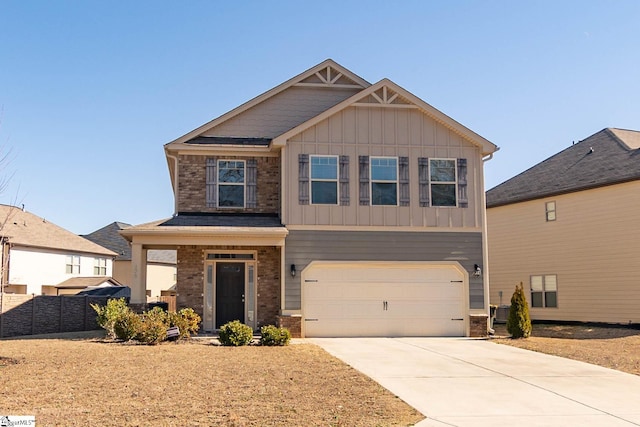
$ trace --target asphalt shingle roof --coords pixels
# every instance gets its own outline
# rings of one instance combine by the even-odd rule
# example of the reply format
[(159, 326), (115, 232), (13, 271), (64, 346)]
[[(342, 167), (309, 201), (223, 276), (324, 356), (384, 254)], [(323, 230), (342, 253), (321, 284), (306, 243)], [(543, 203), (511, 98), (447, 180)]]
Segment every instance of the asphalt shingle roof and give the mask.
[(564, 150), (486, 192), (486, 198), (488, 208), (567, 193), (640, 179), (640, 132), (636, 131), (606, 128)]
[(276, 214), (242, 214), (220, 213), (180, 213), (159, 225), (160, 226), (178, 226), (182, 227), (187, 226), (250, 227), (283, 227), (279, 218)]
[(187, 144), (196, 144), (219, 145), (236, 145), (259, 146), (269, 146), (272, 140), (269, 138), (250, 138), (246, 137), (242, 138), (238, 137), (210, 137), (200, 136), (185, 142)]

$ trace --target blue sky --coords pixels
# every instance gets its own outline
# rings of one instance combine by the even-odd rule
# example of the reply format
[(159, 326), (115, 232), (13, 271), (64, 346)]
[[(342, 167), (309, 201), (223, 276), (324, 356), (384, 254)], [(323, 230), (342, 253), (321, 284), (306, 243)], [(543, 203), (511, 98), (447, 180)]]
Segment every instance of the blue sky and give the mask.
[(0, 146), (11, 151), (11, 163), (0, 172), (12, 175), (9, 187), (0, 196), (1, 203), (24, 203), (28, 210), (78, 234), (89, 233), (116, 220), (135, 224), (171, 216), (174, 201), (162, 145), (330, 57), (373, 84), (385, 76), (502, 148), (485, 167), (487, 190), (576, 142), (608, 126), (640, 130), (640, 1), (625, 1), (331, 1), (312, 2), (288, 1), (55, 1), (3, 0), (0, 4)]

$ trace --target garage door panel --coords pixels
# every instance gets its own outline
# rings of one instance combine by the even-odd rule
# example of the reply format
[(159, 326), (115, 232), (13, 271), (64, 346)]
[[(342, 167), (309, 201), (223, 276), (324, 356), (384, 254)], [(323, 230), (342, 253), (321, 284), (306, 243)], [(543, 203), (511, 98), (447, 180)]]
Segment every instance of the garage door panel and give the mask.
[(458, 319), (466, 319), (466, 290), (463, 273), (453, 264), (412, 263), (408, 265), (401, 263), (350, 263), (346, 265), (320, 262), (303, 271), (303, 311), (305, 336), (461, 336), (465, 334), (465, 322)]

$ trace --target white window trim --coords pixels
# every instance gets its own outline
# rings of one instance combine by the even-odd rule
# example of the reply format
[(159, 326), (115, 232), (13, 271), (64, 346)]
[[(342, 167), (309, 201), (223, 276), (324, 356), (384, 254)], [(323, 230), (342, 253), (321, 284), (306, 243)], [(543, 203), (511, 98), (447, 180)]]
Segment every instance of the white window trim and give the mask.
[(557, 206), (555, 201), (548, 201), (546, 202), (545, 203), (545, 218), (547, 222), (549, 222), (556, 221), (557, 217)]
[[(106, 276), (107, 274), (107, 262), (106, 258), (94, 258), (94, 275), (101, 276)], [(98, 269), (98, 271), (96, 274), (96, 269)], [(104, 273), (101, 272), (104, 271)]]
[[(216, 182), (217, 186), (216, 190), (217, 208), (222, 209), (246, 209), (246, 160), (238, 159), (217, 159), (217, 165), (216, 172), (218, 175), (216, 178)], [(242, 183), (229, 183), (220, 181), (220, 169), (221, 171), (220, 162), (241, 162), (243, 165), (244, 175)], [(220, 185), (225, 186), (243, 186), (243, 195), (242, 206), (222, 206), (220, 202)]]
[[(369, 156), (369, 190), (370, 206), (399, 206), (399, 157), (389, 156)], [(373, 203), (374, 199), (373, 192), (373, 183), (394, 183), (396, 186), (396, 200), (395, 205), (378, 205)], [(396, 180), (377, 180), (373, 178), (373, 159), (395, 159), (396, 163)]]
[[(66, 255), (65, 260), (65, 273), (68, 274), (80, 274), (81, 262), (81, 257), (78, 255)], [(67, 272), (67, 267), (68, 267), (71, 266), (71, 272)], [(77, 271), (75, 273), (74, 271), (74, 267), (77, 267)]]
[[(557, 309), (559, 305), (558, 302), (558, 278), (557, 274), (535, 274), (530, 276), (529, 284), (530, 292), (529, 296), (530, 300), (529, 302), (530, 308), (535, 309)], [(538, 307), (533, 307), (533, 297), (532, 295), (534, 292), (531, 288), (532, 277), (542, 277), (542, 291), (535, 291), (542, 293), (542, 306)], [(546, 291), (546, 277), (553, 276), (555, 277), (556, 287), (555, 291)], [(548, 306), (547, 304), (545, 292), (556, 292), (556, 306)]]
[[(429, 186), (429, 193), (430, 207), (443, 208), (459, 208), (458, 191), (458, 163), (456, 158), (429, 158), (428, 168)], [(431, 162), (434, 161), (440, 161), (438, 160), (452, 161), (454, 165), (454, 169), (455, 181), (433, 181), (431, 178)], [(441, 185), (445, 184), (449, 185), (454, 184), (455, 188), (454, 190), (455, 202), (455, 206), (447, 206), (435, 205), (433, 201), (433, 197), (432, 192), (433, 185)]]
[[(340, 161), (339, 156), (335, 155), (309, 155), (309, 205), (331, 206), (335, 206), (339, 205), (340, 197), (339, 172), (340, 174)], [(312, 185), (314, 181), (317, 182), (334, 182), (336, 185), (336, 203), (313, 203), (313, 196)], [(313, 158), (336, 158), (336, 179), (317, 179), (313, 178)]]

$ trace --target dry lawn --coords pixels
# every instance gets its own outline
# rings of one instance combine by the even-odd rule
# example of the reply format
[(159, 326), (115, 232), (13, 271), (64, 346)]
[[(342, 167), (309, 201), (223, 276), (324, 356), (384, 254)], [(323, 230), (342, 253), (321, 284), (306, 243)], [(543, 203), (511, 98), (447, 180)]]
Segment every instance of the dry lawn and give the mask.
[(636, 329), (614, 326), (608, 327), (588, 325), (568, 325), (542, 324), (534, 323), (532, 330), (532, 336), (525, 339), (510, 339), (504, 324), (495, 324), (496, 336), (493, 341), (498, 343), (582, 361), (637, 375), (640, 375), (640, 330)]
[(107, 342), (100, 338), (77, 339), (25, 339), (0, 341), (0, 415), (35, 415), (38, 426), (99, 426), (110, 425), (133, 426), (159, 425), (164, 426), (403, 426), (412, 425), (425, 417), (371, 380), (312, 344), (295, 344), (285, 347), (249, 347), (231, 348), (212, 345), (215, 339), (200, 339), (187, 343), (167, 343), (156, 346), (148, 346)]

